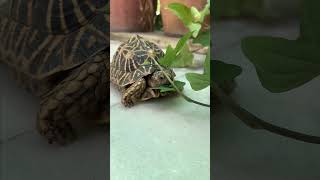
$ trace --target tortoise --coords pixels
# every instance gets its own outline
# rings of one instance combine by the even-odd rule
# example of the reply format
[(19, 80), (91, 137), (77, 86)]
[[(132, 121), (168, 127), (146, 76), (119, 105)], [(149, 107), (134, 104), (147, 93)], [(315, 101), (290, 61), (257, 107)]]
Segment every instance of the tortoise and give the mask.
[(136, 103), (140, 101), (145, 101), (152, 98), (158, 98), (162, 96), (167, 96), (175, 93), (174, 92), (168, 93), (160, 93), (161, 90), (153, 89), (160, 86), (165, 85), (170, 83), (166, 77), (164, 73), (166, 73), (171, 80), (174, 80), (175, 74), (172, 69), (164, 67), (160, 69), (156, 62), (158, 62), (160, 58), (164, 56), (164, 52), (154, 43), (146, 40), (142, 37), (138, 35), (135, 35), (131, 37), (130, 36), (129, 40), (121, 44), (120, 45), (114, 55), (112, 61), (110, 65), (110, 75), (111, 83), (115, 85), (122, 94), (122, 98), (121, 103), (126, 107), (131, 107)]
[(74, 119), (78, 119), (82, 114), (90, 114), (94, 115), (104, 113), (108, 113), (109, 109), (106, 109), (109, 96), (109, 17), (107, 13), (107, 5), (110, 1), (104, 0), (6, 0), (0, 7), (0, 61), (9, 66), (13, 71), (18, 81), (22, 86), (35, 95), (41, 98), (40, 109), (37, 115), (36, 126), (41, 135), (48, 139), (49, 143), (56, 143), (65, 144), (74, 140), (75, 134), (70, 121)]

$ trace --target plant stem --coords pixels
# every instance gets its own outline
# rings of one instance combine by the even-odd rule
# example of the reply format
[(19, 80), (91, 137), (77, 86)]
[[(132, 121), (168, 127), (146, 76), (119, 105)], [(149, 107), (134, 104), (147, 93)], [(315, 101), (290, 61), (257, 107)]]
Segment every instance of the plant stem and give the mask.
[(273, 133), (278, 134), (283, 136), (310, 143), (319, 144), (320, 144), (320, 137), (316, 136), (313, 136), (301, 133), (284, 128), (274, 125), (263, 120), (257, 117), (245, 109), (241, 107), (228, 96), (223, 91), (219, 86), (218, 84), (214, 83), (212, 84), (213, 92), (228, 109), (236, 116), (246, 124), (250, 127), (254, 129), (263, 129)]
[(196, 104), (207, 107), (211, 107), (210, 106), (209, 104), (202, 103), (192, 99), (181, 92), (180, 90), (174, 83), (170, 78), (166, 72), (164, 71), (162, 66), (154, 59), (153, 60), (155, 63), (160, 69), (164, 74), (165, 76), (173, 87), (175, 88), (179, 95), (183, 97), (186, 101)]

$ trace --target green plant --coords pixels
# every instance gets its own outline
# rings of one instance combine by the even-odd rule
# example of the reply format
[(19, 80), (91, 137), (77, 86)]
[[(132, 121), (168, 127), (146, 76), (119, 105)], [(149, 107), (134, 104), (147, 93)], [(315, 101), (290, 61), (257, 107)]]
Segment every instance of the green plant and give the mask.
[(276, 93), (285, 92), (300, 86), (308, 82), (320, 74), (320, 57), (319, 53), (320, 47), (320, 14), (317, 8), (320, 6), (320, 2), (316, 0), (308, 0), (304, 2), (304, 13), (301, 19), (300, 34), (296, 40), (289, 40), (282, 38), (268, 37), (264, 36), (252, 37), (247, 37), (242, 40), (242, 49), (244, 53), (255, 66), (259, 78), (263, 86), (270, 91)]
[(166, 8), (171, 10), (177, 17), (179, 17), (184, 24), (189, 30), (191, 32), (193, 32), (193, 37), (197, 37), (203, 25), (205, 17), (208, 15), (210, 15), (210, 0), (208, 0), (207, 3), (203, 9), (199, 11), (196, 7), (192, 7), (190, 8), (182, 4), (178, 3), (173, 3), (169, 4)]
[[(231, 98), (227, 95), (225, 93), (219, 85), (225, 81), (230, 81), (241, 74), (241, 68), (235, 65), (227, 64), (217, 60), (210, 60), (210, 52), (208, 52), (204, 65), (204, 69), (202, 74), (192, 73), (187, 73), (186, 77), (192, 88), (196, 91), (207, 87), (211, 85), (212, 87), (212, 91), (219, 99), (230, 111), (251, 128), (256, 129), (262, 129), (281, 135), (302, 141), (320, 144), (320, 138), (318, 137), (308, 135), (282, 128), (267, 122), (257, 117), (245, 109), (241, 107)], [(191, 31), (181, 38), (175, 48), (168, 46), (164, 57), (160, 60), (158, 65), (160, 69), (164, 66), (171, 67), (178, 64), (183, 65), (188, 64), (184, 61), (191, 61), (187, 58), (179, 58), (179, 55), (185, 57), (194, 58), (191, 56), (183, 56), (183, 54), (188, 53), (188, 48), (185, 48), (188, 39), (192, 38), (194, 43), (199, 43), (210, 48), (210, 29), (206, 32), (201, 32), (197, 24), (202, 24), (204, 18), (200, 16), (199, 20), (203, 20), (198, 22), (194, 21), (194, 19), (198, 13), (203, 12), (206, 10), (198, 11), (198, 10), (191, 13), (192, 9), (179, 4), (172, 4), (167, 7), (175, 12), (178, 17), (183, 21), (187, 28)], [(299, 39), (303, 44), (309, 41), (312, 46), (317, 45), (320, 40), (319, 32), (320, 28), (319, 21), (314, 28), (311, 24), (317, 22), (320, 18), (315, 18), (312, 13), (306, 13), (302, 25), (307, 26), (302, 28), (303, 35)], [(252, 48), (252, 53), (247, 53), (248, 56), (254, 59), (253, 62), (258, 62), (256, 66), (260, 66), (259, 62), (261, 62), (263, 67), (269, 68), (274, 66), (270, 63), (263, 63), (266, 60), (262, 57), (260, 61), (255, 58), (260, 56), (261, 51), (257, 50), (255, 46), (251, 44), (248, 48)], [(165, 74), (171, 85), (170, 90), (175, 90), (188, 101), (205, 106), (209, 106), (200, 102), (195, 101), (181, 93), (181, 85), (183, 87), (184, 83), (172, 82), (169, 77)], [(246, 39), (243, 43), (244, 52), (246, 50), (246, 43), (250, 44), (252, 39)], [(311, 5), (309, 4), (308, 8), (313, 8), (314, 12), (317, 6)], [(258, 45), (262, 45), (261, 39), (257, 38)], [(210, 10), (210, 1), (208, 1), (206, 8)], [(159, 87), (163, 90), (168, 90), (167, 87)], [(260, 46), (262, 49), (266, 46)], [(314, 4), (317, 1), (313, 0)], [(210, 66), (213, 67), (210, 71)], [(306, 21), (307, 18), (311, 19)], [(299, 50), (297, 48), (293, 50)], [(301, 56), (301, 58), (303, 54), (299, 54)], [(180, 87), (177, 87), (179, 83)], [(310, 78), (311, 76), (306, 76)]]
[[(180, 65), (188, 65), (192, 63), (193, 56), (191, 52), (190, 52), (186, 43), (188, 38), (193, 38), (192, 43), (198, 43), (210, 49), (210, 27), (204, 32), (200, 31), (203, 25), (206, 16), (210, 15), (210, 1), (208, 0), (207, 3), (203, 9), (199, 11), (196, 7), (188, 7), (182, 4), (178, 3), (173, 3), (169, 4), (167, 8), (173, 12), (184, 24), (190, 31), (183, 37), (181, 42), (178, 43), (177, 47), (179, 52), (173, 51), (172, 47), (168, 47), (166, 52), (168, 52), (164, 58), (162, 64), (166, 66), (171, 66), (166, 62), (171, 62), (174, 66), (178, 63)], [(204, 69), (202, 74), (194, 73), (187, 73), (186, 77), (190, 84), (193, 90), (197, 91), (205, 88), (210, 85), (210, 51), (209, 49), (205, 59), (204, 65)], [(178, 56), (174, 57), (174, 54), (178, 54)]]
[[(192, 52), (189, 49), (188, 40), (192, 38), (194, 43), (199, 43), (205, 46), (210, 46), (210, 31), (199, 33), (206, 16), (210, 15), (210, 2), (209, 0), (204, 9), (200, 11), (194, 7), (190, 8), (178, 3), (173, 3), (169, 4), (167, 8), (171, 10), (183, 21), (185, 25), (190, 31), (182, 37), (174, 48), (170, 45), (166, 48), (166, 52), (163, 58), (159, 59), (159, 67), (172, 67), (176, 68), (183, 67), (187, 67), (192, 65), (194, 56)], [(191, 86), (194, 90), (200, 90), (205, 88), (210, 85), (210, 53), (209, 50), (206, 56), (204, 64), (204, 70), (202, 74), (192, 73), (187, 73), (186, 77), (189, 82)], [(159, 87), (160, 91), (176, 91), (185, 99), (190, 102), (209, 107), (211, 106), (194, 100), (188, 97), (182, 93), (182, 89), (185, 83), (177, 81), (174, 82), (170, 82), (172, 86), (163, 86)], [(159, 9), (159, 0), (158, 2), (158, 11)], [(168, 80), (171, 81), (169, 77), (167, 76)]]
[[(276, 93), (285, 92), (300, 86), (308, 82), (320, 74), (320, 57), (318, 52), (320, 49), (320, 14), (318, 11), (318, 7), (320, 6), (320, 2), (316, 0), (305, 0), (303, 5), (304, 11), (301, 19), (300, 36), (295, 40), (288, 40), (283, 38), (267, 37), (265, 36), (247, 37), (243, 39), (241, 44), (243, 52), (254, 65), (260, 80), (263, 86), (270, 91)], [(214, 92), (222, 99), (224, 104), (238, 117), (251, 127), (258, 129), (263, 129), (285, 136), (307, 142), (320, 144), (320, 137), (307, 135), (276, 126), (260, 119), (241, 107), (230, 98), (223, 93), (217, 84), (213, 84)]]

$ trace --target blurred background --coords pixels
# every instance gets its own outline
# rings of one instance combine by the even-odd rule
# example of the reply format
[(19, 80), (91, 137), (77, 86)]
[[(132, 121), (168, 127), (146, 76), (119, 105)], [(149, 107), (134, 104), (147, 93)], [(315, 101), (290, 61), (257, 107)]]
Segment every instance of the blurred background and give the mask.
[[(174, 46), (182, 35), (186, 34), (188, 31), (183, 22), (171, 11), (166, 7), (172, 3), (180, 3), (188, 7), (195, 7), (199, 10), (203, 9), (207, 3), (207, 0), (134, 0), (130, 1), (122, 0), (114, 1), (110, 4), (110, 20), (111, 40), (114, 40), (124, 42), (133, 34), (138, 34), (143, 35), (144, 38), (150, 41), (157, 43), (161, 48), (165, 49), (169, 45)], [(207, 48), (199, 46), (199, 44), (189, 44), (190, 50), (198, 54), (206, 54)], [(210, 25), (210, 16), (207, 16), (203, 26), (202, 30), (208, 30)]]
[[(248, 36), (262, 35), (287, 38), (292, 40), (297, 38), (299, 34), (299, 18), (301, 10), (301, 0), (214, 0), (213, 5), (213, 17), (214, 17), (212, 38), (213, 42), (213, 58), (232, 64), (240, 65), (243, 71), (241, 75), (236, 78), (237, 86), (231, 96), (243, 107), (259, 117), (280, 126), (301, 132), (319, 136), (319, 101), (320, 79), (317, 78), (298, 88), (284, 93), (276, 94), (271, 93), (262, 87), (254, 67), (243, 53), (241, 47), (241, 39)], [(213, 151), (212, 158), (212, 178), (218, 180), (282, 180), (286, 179), (295, 180), (316, 180), (320, 178), (319, 168), (320, 164), (320, 146), (296, 141), (263, 131), (252, 130), (244, 124), (237, 118), (225, 109), (221, 107), (212, 117), (213, 129), (211, 129), (213, 135), (212, 144)]]
[(257, 18), (260, 20), (276, 20), (290, 18), (295, 17), (299, 14), (300, 8), (300, 0), (280, 0), (282, 1), (276, 0), (214, 0), (214, 10), (215, 8), (214, 14), (216, 19), (233, 18), (247, 17), (252, 18)]

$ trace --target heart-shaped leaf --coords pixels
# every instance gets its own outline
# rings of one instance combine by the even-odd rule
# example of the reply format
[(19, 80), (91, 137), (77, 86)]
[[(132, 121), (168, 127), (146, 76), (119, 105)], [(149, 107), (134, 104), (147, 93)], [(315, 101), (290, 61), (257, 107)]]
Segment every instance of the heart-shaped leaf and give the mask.
[(186, 76), (187, 80), (188, 80), (193, 90), (198, 91), (203, 89), (209, 86), (210, 84), (210, 51), (208, 51), (204, 64), (204, 70), (202, 74), (194, 73), (187, 73)]
[(210, 77), (209, 79), (206, 75), (195, 73), (187, 73), (186, 76), (187, 80), (189, 81), (191, 86), (193, 90), (198, 91), (203, 89), (209, 86), (210, 84)]
[(172, 3), (167, 6), (167, 8), (170, 10), (180, 19), (181, 19), (185, 26), (186, 27), (190, 30), (189, 31), (193, 32), (192, 35), (193, 37), (197, 37), (197, 36), (200, 31), (202, 26), (201, 24), (204, 20), (205, 16), (208, 16), (206, 15), (210, 14), (210, 4), (206, 4), (205, 8), (201, 11), (200, 12), (194, 7), (189, 8), (183, 4), (179, 3)]
[(250, 37), (242, 40), (242, 49), (244, 53), (253, 64), (255, 65), (257, 73), (263, 86), (272, 92), (282, 92), (287, 91), (302, 85), (311, 80), (320, 74), (320, 57), (319, 53), (320, 49), (320, 13), (318, 9), (320, 6), (320, 1), (316, 0), (303, 0), (303, 14), (301, 20), (300, 31), (300, 35), (298, 39), (294, 41), (292, 41), (280, 38), (264, 37)]
[(167, 46), (165, 54), (159, 61), (160, 65), (167, 67), (168, 67), (172, 64), (172, 60), (173, 62), (176, 56), (175, 50), (173, 49), (171, 45), (170, 45), (168, 46)]
[(242, 49), (244, 53), (255, 66), (258, 75), (263, 86), (271, 92), (282, 92), (287, 91), (302, 85), (320, 74), (320, 58), (319, 47), (312, 43), (300, 41), (287, 40), (282, 38), (262, 37), (249, 37), (242, 40)]
[(211, 67), (212, 71), (211, 76), (211, 81), (218, 83), (223, 83), (223, 82), (232, 80), (241, 74), (242, 70), (241, 67), (240, 67), (236, 65), (224, 63), (224, 62), (216, 60), (212, 60), (211, 63)]
[(167, 8), (169, 9), (176, 14), (177, 17), (181, 19), (186, 26), (187, 26), (192, 23), (193, 19), (193, 18), (190, 8), (180, 3), (170, 3)]

